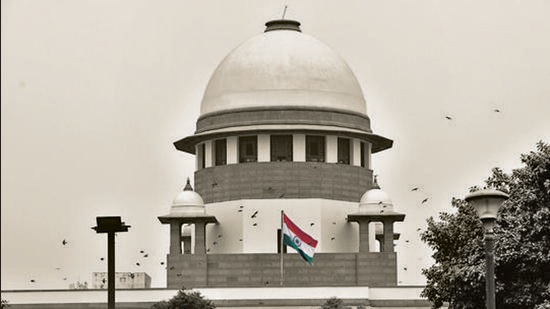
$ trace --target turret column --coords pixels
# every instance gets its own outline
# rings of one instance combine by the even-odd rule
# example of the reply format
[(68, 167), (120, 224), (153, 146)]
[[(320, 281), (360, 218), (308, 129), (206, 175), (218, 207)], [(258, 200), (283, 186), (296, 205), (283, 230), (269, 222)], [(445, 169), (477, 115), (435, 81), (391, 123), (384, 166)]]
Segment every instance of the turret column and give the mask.
[(182, 223), (180, 222), (175, 221), (170, 223), (170, 245), (169, 254), (180, 254), (182, 253), (181, 236), (181, 229)]
[(383, 248), (381, 245), (382, 252), (394, 252), (394, 244), (393, 239), (394, 241), (393, 225), (394, 221), (390, 218), (385, 219), (383, 222), (384, 233), (383, 237), (384, 241), (383, 244)]

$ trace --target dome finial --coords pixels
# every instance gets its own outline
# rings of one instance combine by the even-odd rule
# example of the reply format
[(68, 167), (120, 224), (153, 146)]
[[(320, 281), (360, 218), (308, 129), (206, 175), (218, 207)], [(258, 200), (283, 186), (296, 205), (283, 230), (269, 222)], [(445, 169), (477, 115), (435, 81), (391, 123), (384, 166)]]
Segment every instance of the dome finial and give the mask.
[(286, 11), (288, 7), (288, 5), (285, 5), (284, 8), (282, 16), (281, 20), (282, 19), (286, 18), (285, 17)]
[(294, 31), (301, 32), (300, 26), (300, 22), (294, 20), (286, 19), (280, 19), (276, 20), (273, 20), (266, 22), (265, 26), (266, 26), (265, 32), (280, 30), (289, 30)]
[(378, 175), (374, 175), (373, 185), (372, 189), (380, 189), (380, 187), (377, 181)]
[(190, 183), (190, 180), (188, 176), (186, 186), (184, 187), (184, 191), (193, 191), (193, 189)]

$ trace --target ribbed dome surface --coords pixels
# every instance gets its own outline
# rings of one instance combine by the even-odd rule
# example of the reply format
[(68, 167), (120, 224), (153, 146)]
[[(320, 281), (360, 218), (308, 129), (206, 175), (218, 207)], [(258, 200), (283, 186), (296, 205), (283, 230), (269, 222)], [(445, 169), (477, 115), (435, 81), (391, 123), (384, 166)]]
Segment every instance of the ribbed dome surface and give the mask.
[(205, 91), (201, 107), (201, 115), (223, 111), (246, 108), (284, 106), (316, 107), (338, 109), (366, 114), (366, 104), (360, 87), (355, 76), (343, 59), (327, 46), (311, 36), (295, 31), (283, 29), (265, 32), (250, 39), (233, 50), (219, 65), (213, 74)]

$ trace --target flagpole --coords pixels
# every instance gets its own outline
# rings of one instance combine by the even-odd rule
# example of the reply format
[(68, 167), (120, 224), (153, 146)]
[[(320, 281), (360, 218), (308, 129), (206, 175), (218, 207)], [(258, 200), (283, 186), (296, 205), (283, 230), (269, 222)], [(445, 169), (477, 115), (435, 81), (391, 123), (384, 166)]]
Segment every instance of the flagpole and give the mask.
[(283, 251), (284, 232), (283, 227), (283, 220), (284, 212), (285, 211), (281, 210), (281, 219), (280, 232), (281, 230), (280, 239), (280, 285), (283, 286), (284, 276), (284, 270), (283, 263), (284, 258)]

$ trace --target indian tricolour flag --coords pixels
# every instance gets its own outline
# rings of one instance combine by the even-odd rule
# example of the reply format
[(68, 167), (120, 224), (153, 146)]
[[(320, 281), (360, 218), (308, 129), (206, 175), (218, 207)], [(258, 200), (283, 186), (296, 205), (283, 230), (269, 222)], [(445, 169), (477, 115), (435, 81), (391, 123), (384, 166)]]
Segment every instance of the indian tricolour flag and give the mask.
[(304, 232), (295, 224), (282, 212), (283, 220), (283, 242), (284, 244), (293, 248), (311, 265), (314, 252), (318, 242), (308, 234)]

